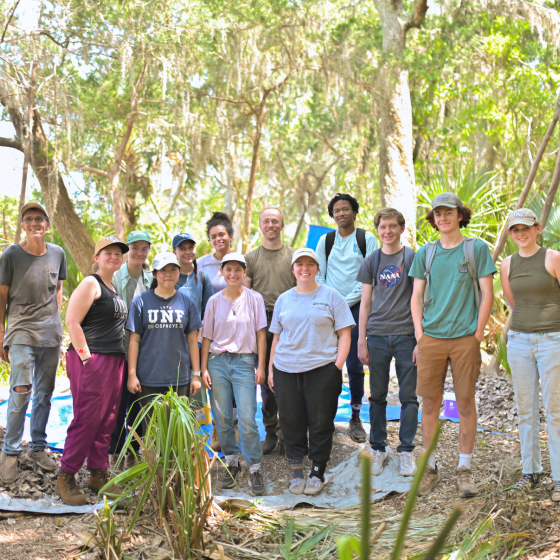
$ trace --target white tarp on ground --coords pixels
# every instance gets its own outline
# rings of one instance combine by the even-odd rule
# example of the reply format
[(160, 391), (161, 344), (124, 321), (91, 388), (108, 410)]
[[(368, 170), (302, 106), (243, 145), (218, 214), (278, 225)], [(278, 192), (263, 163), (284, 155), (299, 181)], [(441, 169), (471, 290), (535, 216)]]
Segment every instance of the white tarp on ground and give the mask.
[[(311, 497), (303, 495), (293, 495), (286, 489), (283, 494), (254, 497), (249, 494), (248, 487), (242, 489), (242, 491), (220, 490), (215, 499), (219, 503), (232, 499), (243, 499), (278, 510), (293, 508), (300, 504), (309, 504), (317, 507), (335, 509), (354, 506), (360, 504), (361, 470), (359, 464), (359, 455), (360, 451), (356, 451), (345, 461), (326, 473), (326, 484), (322, 492), (315, 497)], [(371, 477), (372, 491), (372, 501), (378, 500), (393, 492), (403, 493), (410, 489), (412, 482), (412, 477), (403, 477), (399, 475), (399, 457), (390, 449), (389, 456), (381, 475)]]
[(63, 503), (60, 500), (56, 501), (46, 494), (42, 500), (34, 500), (10, 497), (7, 493), (0, 493), (0, 510), (7, 511), (35, 513), (52, 514), (58, 515), (70, 513), (79, 514), (88, 514), (100, 509), (104, 506), (103, 501), (93, 505), (75, 506), (69, 506)]

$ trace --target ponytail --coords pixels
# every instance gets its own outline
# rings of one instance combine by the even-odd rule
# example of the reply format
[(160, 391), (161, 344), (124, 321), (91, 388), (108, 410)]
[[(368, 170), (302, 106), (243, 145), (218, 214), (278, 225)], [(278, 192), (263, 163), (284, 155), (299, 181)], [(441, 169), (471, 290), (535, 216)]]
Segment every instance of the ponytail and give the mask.
[(158, 285), (157, 279), (156, 276), (157, 271), (154, 270), (152, 274), (153, 274), (153, 277), (152, 282), (150, 286), (150, 290), (154, 290)]
[(198, 279), (197, 264), (196, 257), (193, 261), (193, 268), (195, 280), (195, 283), (198, 284)]

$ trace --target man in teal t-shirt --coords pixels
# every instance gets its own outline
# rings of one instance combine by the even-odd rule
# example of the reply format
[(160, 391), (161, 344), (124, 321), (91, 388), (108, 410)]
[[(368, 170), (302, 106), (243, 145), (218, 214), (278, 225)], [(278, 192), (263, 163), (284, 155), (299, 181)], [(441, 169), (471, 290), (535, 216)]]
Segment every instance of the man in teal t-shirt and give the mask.
[[(457, 471), (457, 480), (460, 493), (463, 497), (470, 497), (478, 492), (471, 470), (471, 461), (477, 426), (477, 416), (475, 398), (477, 380), (480, 374), (481, 359), (480, 346), (493, 304), (493, 274), (497, 272), (487, 245), (479, 240), (475, 240), (474, 251), (480, 296), (478, 309), (473, 281), (466, 258), (465, 238), (459, 229), (469, 224), (473, 211), (464, 206), (459, 197), (452, 193), (442, 193), (432, 200), (432, 211), (426, 215), (426, 220), (441, 233), (429, 275), (429, 291), (427, 295), (426, 261), (428, 245), (419, 249), (409, 274), (415, 280), (411, 306), (417, 343), (414, 356), (418, 371), (417, 394), (423, 398), (422, 409), (423, 442), (426, 446), (432, 440), (439, 417), (448, 365), (450, 361), (460, 422), (459, 438), (460, 459)], [(429, 458), (427, 471), (420, 485), (419, 495), (427, 494), (439, 480), (435, 451)]]

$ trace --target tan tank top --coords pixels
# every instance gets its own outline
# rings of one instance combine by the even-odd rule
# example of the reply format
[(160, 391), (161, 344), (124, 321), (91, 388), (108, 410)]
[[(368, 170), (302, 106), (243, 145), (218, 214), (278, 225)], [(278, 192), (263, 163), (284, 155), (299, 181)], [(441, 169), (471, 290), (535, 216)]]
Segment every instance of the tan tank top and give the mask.
[(511, 329), (518, 332), (527, 333), (541, 333), (560, 332), (560, 286), (558, 281), (546, 270), (545, 261), (547, 249), (542, 247), (533, 256), (524, 258), (520, 256), (518, 252), (512, 255), (510, 266), (509, 279), (514, 299), (514, 306)]

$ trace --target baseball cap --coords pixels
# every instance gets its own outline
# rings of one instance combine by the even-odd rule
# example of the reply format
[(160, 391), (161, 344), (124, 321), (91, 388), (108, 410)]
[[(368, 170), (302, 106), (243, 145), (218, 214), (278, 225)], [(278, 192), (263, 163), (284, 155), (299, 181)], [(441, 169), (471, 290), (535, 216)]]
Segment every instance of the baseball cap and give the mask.
[(196, 241), (191, 234), (187, 233), (180, 233), (176, 235), (175, 235), (173, 239), (172, 244), (173, 250), (183, 242), (187, 240), (193, 241), (196, 245)]
[(174, 264), (180, 267), (178, 260), (174, 253), (170, 252), (163, 252), (156, 255), (153, 260), (153, 270), (160, 270), (169, 264)]
[(520, 208), (512, 211), (508, 219), (507, 226), (508, 230), (512, 227), (516, 225), (522, 225), (533, 226), (538, 225), (539, 222), (535, 214), (532, 210), (524, 208)]
[(126, 239), (126, 243), (129, 244), (139, 241), (145, 241), (151, 244), (151, 239), (148, 233), (142, 231), (136, 230), (131, 232), (130, 233)]
[(21, 212), (21, 216), (23, 217), (26, 212), (30, 210), (37, 210), (43, 213), (46, 217), (46, 218), (50, 220), (48, 215), (45, 209), (39, 204), (35, 202), (29, 202), (22, 207)]
[(439, 206), (444, 206), (452, 208), (460, 208), (464, 206), (461, 200), (455, 193), (449, 192), (444, 192), (446, 193), (441, 193), (434, 197), (431, 203), (432, 210)]
[(313, 249), (307, 248), (300, 248), (295, 251), (292, 258), (292, 266), (296, 261), (297, 259), (303, 256), (307, 256), (311, 258), (319, 265), (319, 262), (318, 257), (316, 253)]
[(224, 256), (221, 262), (221, 267), (223, 267), (226, 262), (232, 262), (230, 261), (238, 262), (242, 264), (246, 267), (246, 261), (244, 255), (240, 253), (236, 252), (231, 252), (233, 253), (229, 253)]
[(129, 252), (129, 247), (124, 243), (114, 236), (106, 236), (108, 237), (103, 237), (99, 239), (95, 247), (95, 255), (98, 255), (101, 250), (111, 245), (116, 245), (120, 247), (123, 253), (123, 254)]

